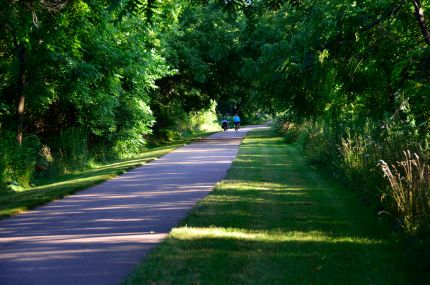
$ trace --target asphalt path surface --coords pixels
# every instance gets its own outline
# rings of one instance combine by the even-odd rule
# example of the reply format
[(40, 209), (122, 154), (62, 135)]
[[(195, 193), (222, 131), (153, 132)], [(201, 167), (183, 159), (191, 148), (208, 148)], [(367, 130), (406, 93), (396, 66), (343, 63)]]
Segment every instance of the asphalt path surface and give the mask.
[(260, 127), (256, 126), (226, 132), (217, 133), (202, 140), (177, 149), (161, 158), (101, 184), (28, 212), (0, 221), (0, 284), (38, 285), (101, 284), (106, 285), (119, 283), (149, 251), (165, 238), (173, 226), (183, 219), (196, 202), (206, 196), (213, 188), (218, 181), (222, 180), (237, 154), (242, 139), (248, 130)]

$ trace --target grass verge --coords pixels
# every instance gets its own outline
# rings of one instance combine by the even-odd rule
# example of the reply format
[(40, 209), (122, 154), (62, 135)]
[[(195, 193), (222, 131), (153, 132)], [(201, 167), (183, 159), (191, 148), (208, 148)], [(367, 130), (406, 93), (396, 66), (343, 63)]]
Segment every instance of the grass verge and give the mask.
[(14, 215), (63, 197), (98, 184), (128, 171), (133, 168), (138, 167), (167, 153), (178, 147), (199, 139), (212, 133), (201, 133), (188, 136), (182, 140), (162, 146), (153, 148), (141, 154), (129, 159), (119, 160), (115, 162), (99, 166), (94, 168), (63, 175), (48, 180), (42, 185), (24, 190), (19, 192), (8, 192), (0, 194), (0, 219)]
[(172, 230), (168, 238), (159, 246), (124, 280), (123, 284), (405, 284), (420, 284), (429, 277), (417, 274), (404, 258), (401, 245), (385, 223), (377, 219), (376, 214), (359, 202), (356, 195), (319, 175), (309, 167), (302, 155), (294, 146), (284, 144), (284, 139), (272, 131), (254, 131), (244, 140), (238, 156), (224, 181), (218, 184), (214, 191), (199, 203), (183, 222)]

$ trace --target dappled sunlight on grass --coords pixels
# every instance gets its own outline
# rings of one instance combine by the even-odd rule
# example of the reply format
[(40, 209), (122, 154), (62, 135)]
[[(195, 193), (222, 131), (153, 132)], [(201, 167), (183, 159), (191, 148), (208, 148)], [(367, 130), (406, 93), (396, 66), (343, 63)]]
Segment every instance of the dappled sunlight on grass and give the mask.
[(253, 241), (266, 242), (312, 242), (335, 243), (352, 243), (366, 245), (384, 244), (384, 241), (376, 239), (372, 239), (353, 236), (331, 236), (326, 233), (319, 231), (302, 232), (298, 231), (290, 231), (286, 232), (276, 231), (271, 232), (265, 231), (252, 231), (243, 229), (231, 228), (224, 228), (212, 227), (206, 228), (184, 227), (180, 227), (172, 230), (170, 237), (174, 239), (183, 240), (191, 240), (215, 238), (218, 239), (229, 239)]
[[(260, 191), (265, 191), (263, 190), (272, 191), (281, 191), (288, 190), (292, 191), (299, 190), (303, 188), (297, 185), (295, 186), (289, 186), (286, 184), (275, 183), (269, 182), (254, 182), (243, 180), (226, 180), (219, 184), (217, 189), (221, 191), (226, 191), (231, 190), (235, 191), (242, 190), (246, 190), (253, 191), (251, 190)], [(281, 195), (284, 193), (278, 193)], [(300, 192), (296, 194), (301, 194)]]
[(72, 187), (75, 185), (85, 184), (86, 182), (95, 181), (105, 180), (110, 178), (116, 176), (115, 173), (108, 173), (104, 175), (96, 175), (88, 177), (78, 178), (73, 179), (65, 181), (53, 183), (48, 184), (39, 186), (32, 188), (32, 190), (44, 190), (52, 188), (55, 188), (59, 186), (67, 186)]

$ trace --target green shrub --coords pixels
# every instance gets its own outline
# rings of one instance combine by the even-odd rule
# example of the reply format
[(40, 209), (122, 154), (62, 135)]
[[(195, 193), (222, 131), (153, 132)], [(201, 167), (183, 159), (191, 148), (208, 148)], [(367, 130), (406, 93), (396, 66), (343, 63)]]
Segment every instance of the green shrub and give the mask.
[(312, 162), (323, 165), (328, 169), (333, 169), (337, 162), (335, 157), (338, 157), (338, 148), (336, 142), (336, 137), (329, 126), (325, 125), (324, 122), (310, 121), (304, 121), (299, 128), (299, 133), (297, 141), (299, 145)]
[(184, 120), (180, 121), (177, 126), (176, 130), (181, 133), (189, 133), (202, 132), (217, 131), (221, 129), (218, 120), (215, 109), (216, 109), (216, 104), (214, 100), (209, 109), (200, 111), (191, 112), (185, 116)]
[(298, 140), (300, 133), (300, 128), (301, 124), (297, 122), (297, 117), (296, 117), (291, 114), (287, 112), (286, 112), (281, 115), (276, 117), (274, 121), (274, 127), (283, 134), (284, 134), (286, 143), (294, 143)]
[(36, 164), (36, 157), (39, 147), (39, 139), (35, 136), (24, 136), (22, 144), (20, 146), (16, 141), (14, 133), (4, 132), (0, 134), (0, 182), (3, 186), (2, 189), (6, 185), (18, 186), (13, 188), (16, 190), (22, 187), (28, 186), (34, 173)]
[(209, 109), (200, 111), (192, 111), (188, 113), (184, 111), (180, 105), (172, 106), (170, 108), (160, 109), (157, 113), (157, 121), (153, 129), (152, 134), (145, 137), (149, 145), (159, 145), (165, 142), (171, 142), (180, 139), (184, 136), (200, 132), (208, 132), (221, 130), (220, 124), (218, 123), (215, 110), (216, 106), (216, 102), (213, 101)]
[(362, 128), (361, 133), (356, 133), (352, 135), (348, 133), (341, 139), (341, 143), (339, 147), (339, 159), (338, 168), (339, 168), (344, 181), (351, 185), (353, 188), (358, 189), (368, 195), (375, 197), (378, 196), (377, 192), (375, 188), (379, 187), (382, 179), (376, 169), (377, 162), (381, 156), (381, 148), (371, 137), (366, 128)]
[(80, 128), (70, 127), (66, 129), (61, 131), (56, 141), (56, 151), (52, 167), (60, 169), (64, 167), (63, 172), (70, 170), (75, 170), (80, 169), (87, 166), (89, 162), (90, 158), (89, 153), (87, 146), (87, 132)]

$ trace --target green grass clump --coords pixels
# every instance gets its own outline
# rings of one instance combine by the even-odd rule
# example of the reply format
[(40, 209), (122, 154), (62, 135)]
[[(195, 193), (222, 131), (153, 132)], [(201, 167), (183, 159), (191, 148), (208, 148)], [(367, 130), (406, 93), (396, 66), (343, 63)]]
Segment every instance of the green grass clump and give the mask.
[(285, 144), (283, 138), (270, 130), (252, 132), (243, 142), (238, 156), (224, 181), (218, 184), (213, 192), (199, 203), (190, 214), (179, 226), (173, 229), (167, 239), (148, 256), (123, 283), (126, 284), (413, 284), (422, 282), (427, 276), (415, 274), (414, 270), (405, 261), (400, 244), (385, 223), (377, 219), (377, 215), (359, 202), (356, 195), (319, 175), (308, 166), (302, 154), (296, 147)]

